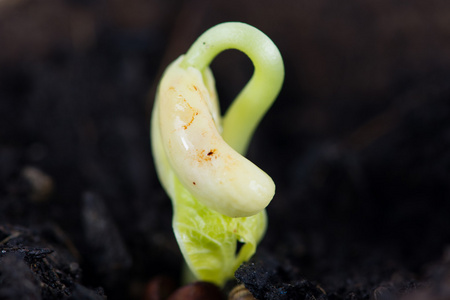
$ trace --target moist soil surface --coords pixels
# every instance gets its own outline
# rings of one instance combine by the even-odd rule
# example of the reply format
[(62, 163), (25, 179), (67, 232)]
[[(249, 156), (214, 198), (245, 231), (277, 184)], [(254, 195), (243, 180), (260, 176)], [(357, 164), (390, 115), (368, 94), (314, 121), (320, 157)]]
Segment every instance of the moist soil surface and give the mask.
[[(374, 299), (379, 300), (396, 299), (433, 300), (450, 299), (450, 44), (449, 1), (431, 0), (425, 6), (418, 1), (377, 1), (372, 3), (321, 1), (298, 1), (246, 3), (239, 1), (101, 1), (79, 0), (20, 1), (5, 0), (0, 3), (0, 299), (168, 299), (225, 299), (233, 287), (242, 283), (256, 299)], [(154, 93), (162, 71), (206, 29), (223, 21), (244, 21), (260, 29), (273, 39), (283, 55), (286, 71), (285, 84), (278, 99), (258, 128), (247, 156), (275, 179), (278, 191), (268, 208), (269, 228), (253, 259), (240, 267), (231, 281), (221, 290), (206, 283), (181, 284), (183, 261), (171, 228), (172, 205), (157, 180), (150, 151), (149, 125)], [(238, 51), (225, 51), (212, 64), (223, 111), (252, 75), (252, 63)]]

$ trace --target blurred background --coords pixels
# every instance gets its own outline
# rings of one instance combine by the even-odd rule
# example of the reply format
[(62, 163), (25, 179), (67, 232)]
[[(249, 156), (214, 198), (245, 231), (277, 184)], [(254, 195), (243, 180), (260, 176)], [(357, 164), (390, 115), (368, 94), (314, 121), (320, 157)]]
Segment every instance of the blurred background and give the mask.
[[(1, 241), (20, 231), (23, 237), (17, 245), (50, 248), (60, 244), (70, 258), (57, 260), (53, 251), (54, 268), (58, 268), (68, 293), (85, 291), (78, 287), (101, 288), (109, 299), (142, 299), (147, 282), (155, 276), (167, 275), (176, 282), (181, 272), (182, 259), (171, 230), (171, 204), (156, 178), (150, 150), (149, 124), (156, 86), (165, 67), (186, 50), (203, 31), (220, 22), (239, 21), (253, 25), (268, 35), (280, 49), (285, 63), (286, 77), (280, 96), (259, 127), (249, 150), (249, 158), (273, 177), (277, 185), (277, 194), (268, 209), (269, 229), (258, 251), (287, 262), (297, 273), (290, 280), (305, 278), (319, 283), (335, 299), (369, 299), (382, 282), (399, 284), (397, 291), (414, 281), (408, 288), (414, 290), (422, 283), (437, 282), (447, 285), (450, 272), (444, 253), (450, 241), (450, 16), (450, 2), (444, 0), (416, 1), (389, 0), (340, 2), (325, 0), (240, 1), (86, 0), (0, 0), (0, 209)], [(253, 67), (247, 57), (234, 49), (217, 56), (212, 66), (223, 111), (252, 75)], [(57, 290), (46, 282), (36, 294)]]

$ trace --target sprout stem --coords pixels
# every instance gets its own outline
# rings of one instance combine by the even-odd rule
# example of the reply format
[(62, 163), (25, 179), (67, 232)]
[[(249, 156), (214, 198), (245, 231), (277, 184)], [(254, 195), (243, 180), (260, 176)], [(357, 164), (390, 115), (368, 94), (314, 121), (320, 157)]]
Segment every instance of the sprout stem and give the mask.
[(245, 154), (252, 136), (259, 122), (275, 100), (281, 88), (284, 77), (284, 66), (279, 50), (271, 40), (264, 33), (249, 25), (237, 22), (230, 22), (217, 25), (208, 30), (197, 39), (186, 54), (180, 66), (184, 68), (193, 67), (203, 72), (220, 52), (229, 49), (236, 49), (245, 53), (252, 60), (254, 67), (254, 72), (250, 80), (230, 106), (223, 119), (223, 130), (222, 137), (228, 144), (241, 154)]

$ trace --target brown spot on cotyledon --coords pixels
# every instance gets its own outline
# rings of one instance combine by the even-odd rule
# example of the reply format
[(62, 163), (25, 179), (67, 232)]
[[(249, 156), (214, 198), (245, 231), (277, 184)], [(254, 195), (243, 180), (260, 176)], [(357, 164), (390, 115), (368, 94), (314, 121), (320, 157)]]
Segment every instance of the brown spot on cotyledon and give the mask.
[(203, 149), (204, 150), (197, 150), (196, 160), (201, 163), (205, 162), (209, 162), (213, 159), (217, 159), (219, 155), (217, 153), (217, 149), (212, 149), (207, 152), (207, 151)]

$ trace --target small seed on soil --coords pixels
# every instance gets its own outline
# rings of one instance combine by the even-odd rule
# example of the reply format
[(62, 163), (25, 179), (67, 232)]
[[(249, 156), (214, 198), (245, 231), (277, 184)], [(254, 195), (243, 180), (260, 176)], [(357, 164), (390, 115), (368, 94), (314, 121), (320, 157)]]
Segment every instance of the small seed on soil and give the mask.
[(145, 289), (144, 296), (143, 300), (166, 300), (169, 296), (175, 289), (175, 284), (173, 280), (169, 277), (165, 276), (157, 276), (149, 281)]
[(238, 285), (232, 289), (228, 296), (228, 300), (256, 300), (250, 291), (246, 288), (244, 284), (240, 284)]
[(220, 289), (215, 285), (211, 283), (206, 282), (202, 282), (198, 281), (200, 282), (195, 282), (184, 286), (178, 289), (172, 294), (170, 296), (167, 300), (205, 300), (218, 299), (216, 300), (225, 299)]

